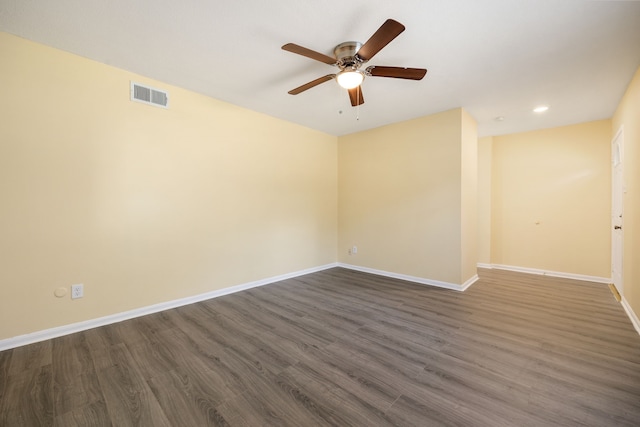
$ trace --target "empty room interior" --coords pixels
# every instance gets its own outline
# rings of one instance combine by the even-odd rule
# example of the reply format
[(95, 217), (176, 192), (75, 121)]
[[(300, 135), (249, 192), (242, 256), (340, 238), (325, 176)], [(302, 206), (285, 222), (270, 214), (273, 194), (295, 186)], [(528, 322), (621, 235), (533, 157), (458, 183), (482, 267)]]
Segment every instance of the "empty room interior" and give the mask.
[[(0, 0), (0, 425), (287, 426), (472, 426), (638, 426), (640, 417), (640, 1), (402, 1), (230, 1), (72, 0), (64, 2)], [(348, 88), (341, 79), (348, 75), (360, 79)]]

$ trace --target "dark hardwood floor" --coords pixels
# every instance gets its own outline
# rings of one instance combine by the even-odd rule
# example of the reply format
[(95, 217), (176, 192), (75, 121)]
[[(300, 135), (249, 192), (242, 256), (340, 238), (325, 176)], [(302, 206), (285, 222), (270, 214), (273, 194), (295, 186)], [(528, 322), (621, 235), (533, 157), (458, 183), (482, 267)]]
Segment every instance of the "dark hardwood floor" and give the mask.
[(0, 353), (0, 426), (259, 426), (270, 425), (303, 427), (310, 426), (640, 426), (640, 338), (606, 285), (487, 270), (480, 272), (481, 280), (463, 293), (419, 285), (338, 268), (207, 301), (19, 348)]

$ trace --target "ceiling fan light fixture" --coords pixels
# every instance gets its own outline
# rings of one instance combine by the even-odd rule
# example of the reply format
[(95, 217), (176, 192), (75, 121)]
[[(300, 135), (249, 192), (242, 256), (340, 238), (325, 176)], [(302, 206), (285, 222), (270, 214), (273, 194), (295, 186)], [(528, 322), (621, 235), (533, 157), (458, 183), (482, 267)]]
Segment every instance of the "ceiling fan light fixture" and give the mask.
[(364, 79), (364, 75), (362, 72), (355, 70), (343, 70), (337, 74), (337, 81), (340, 86), (346, 89), (352, 89), (357, 87), (361, 84)]
[(287, 92), (292, 95), (296, 95), (330, 80), (335, 80), (341, 88), (347, 89), (351, 106), (356, 107), (364, 103), (361, 85), (366, 76), (393, 78), (412, 80), (421, 80), (427, 73), (427, 69), (401, 67), (379, 66), (369, 66), (364, 70), (360, 70), (361, 66), (369, 61), (382, 49), (386, 46), (406, 29), (403, 25), (392, 19), (387, 19), (364, 44), (356, 41), (348, 41), (338, 44), (334, 49), (333, 57), (318, 52), (293, 43), (288, 43), (282, 46), (282, 49), (338, 68), (340, 70), (335, 74), (327, 74)]

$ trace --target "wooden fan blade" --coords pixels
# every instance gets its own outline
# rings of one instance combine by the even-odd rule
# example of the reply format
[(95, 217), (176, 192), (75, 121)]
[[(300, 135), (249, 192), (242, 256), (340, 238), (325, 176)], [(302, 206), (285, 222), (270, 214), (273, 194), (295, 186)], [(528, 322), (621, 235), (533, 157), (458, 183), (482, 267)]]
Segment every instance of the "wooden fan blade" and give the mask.
[(329, 65), (335, 65), (337, 62), (335, 58), (326, 55), (292, 43), (289, 43), (282, 46), (282, 49), (287, 51), (301, 55), (318, 61), (323, 62)]
[(395, 67), (379, 66), (372, 66), (367, 68), (366, 72), (372, 76), (385, 77), (398, 78), (405, 79), (420, 80), (426, 75), (427, 71), (426, 69), (416, 68)]
[(355, 107), (364, 103), (361, 86), (357, 86), (357, 87), (352, 89), (348, 89), (349, 97), (350, 97), (351, 105)]
[(335, 76), (335, 74), (331, 74), (319, 78), (298, 87), (288, 92), (288, 93), (292, 95), (296, 95), (318, 85), (333, 79)]
[(405, 30), (405, 26), (392, 19), (387, 19), (382, 25), (358, 51), (357, 56), (364, 61), (368, 61), (389, 43)]

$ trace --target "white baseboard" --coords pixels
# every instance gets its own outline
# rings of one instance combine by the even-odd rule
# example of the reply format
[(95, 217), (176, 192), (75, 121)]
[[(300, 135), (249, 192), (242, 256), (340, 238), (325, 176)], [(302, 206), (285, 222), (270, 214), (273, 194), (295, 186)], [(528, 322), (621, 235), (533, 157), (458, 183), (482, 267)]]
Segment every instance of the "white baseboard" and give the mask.
[(452, 283), (423, 278), (419, 277), (396, 273), (359, 266), (341, 263), (337, 266), (349, 269), (392, 278), (413, 282), (420, 284), (460, 291), (464, 291), (479, 279), (477, 275), (476, 275), (461, 285)]
[(62, 336), (95, 328), (166, 310), (183, 306), (230, 294), (304, 275), (325, 270), (331, 268), (338, 267), (337, 262), (325, 265), (263, 279), (239, 285), (229, 287), (189, 297), (143, 307), (124, 312), (48, 329), (11, 338), (0, 340), (0, 351), (6, 350)]
[[(461, 285), (380, 270), (340, 263), (332, 263), (321, 266), (267, 278), (193, 296), (157, 304), (98, 318), (66, 325), (6, 339), (0, 341), (0, 351), (6, 350), (90, 329), (115, 323), (150, 314), (195, 303), (230, 294), (317, 272), (336, 267), (341, 267), (349, 269), (417, 283), (432, 286), (459, 291), (464, 291), (478, 280), (477, 274)], [(567, 278), (600, 283), (610, 283), (611, 279), (565, 273), (549, 272), (541, 270), (490, 264), (477, 264), (481, 268), (497, 269), (535, 274), (544, 274), (555, 277)], [(640, 335), (640, 321), (624, 297), (621, 302), (635, 329)]]
[(461, 287), (460, 291), (465, 291), (472, 285), (477, 281), (479, 280), (479, 277), (476, 273), (474, 276), (461, 285)]
[(621, 300), (621, 303), (624, 309), (631, 321), (637, 333), (640, 334), (640, 320), (629, 304), (627, 300), (623, 296)]
[(494, 269), (517, 272), (540, 275), (544, 275), (561, 278), (572, 279), (580, 281), (584, 281), (607, 284), (611, 283), (613, 279), (602, 277), (585, 275), (570, 273), (551, 271), (539, 269), (521, 267), (497, 264), (483, 264), (477, 263), (478, 268)]

